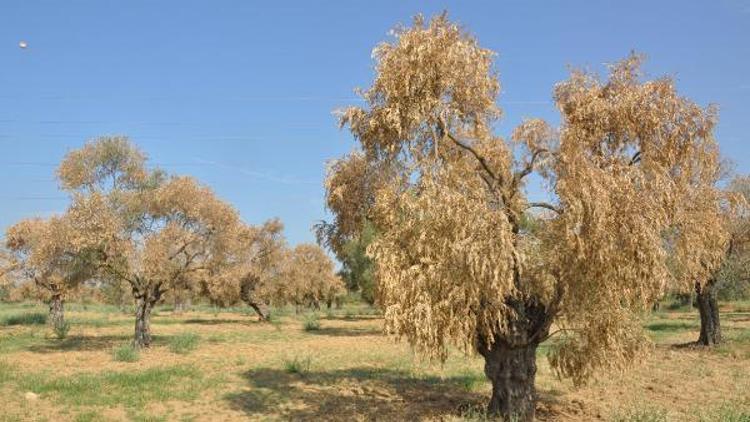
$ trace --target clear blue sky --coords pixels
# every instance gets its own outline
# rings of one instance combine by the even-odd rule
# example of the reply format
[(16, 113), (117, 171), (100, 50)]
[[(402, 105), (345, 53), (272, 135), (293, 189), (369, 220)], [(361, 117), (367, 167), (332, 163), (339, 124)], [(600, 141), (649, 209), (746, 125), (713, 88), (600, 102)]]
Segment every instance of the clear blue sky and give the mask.
[[(0, 10), (0, 229), (23, 217), (63, 211), (67, 202), (54, 181), (53, 170), (65, 152), (100, 134), (127, 134), (159, 165), (172, 172), (192, 174), (237, 206), (246, 220), (252, 224), (277, 215), (284, 220), (290, 242), (312, 241), (311, 224), (325, 215), (321, 188), (325, 161), (343, 154), (353, 146), (348, 134), (338, 130), (331, 111), (354, 102), (353, 87), (367, 86), (372, 76), (371, 50), (397, 22), (407, 23), (418, 11), (430, 15), (445, 9), (499, 55), (497, 64), (503, 85), (500, 101), (506, 115), (498, 130), (505, 135), (524, 117), (538, 116), (558, 122), (550, 100), (552, 85), (566, 77), (568, 64), (597, 70), (635, 49), (650, 57), (645, 70), (650, 76), (673, 75), (681, 92), (702, 104), (718, 103), (721, 119), (717, 134), (724, 153), (735, 160), (739, 171), (747, 173), (750, 165), (750, 1), (645, 1), (641, 2), (525, 1), (452, 2), (278, 1), (58, 1), (2, 0)], [(24, 51), (17, 46), (22, 39), (29, 44)]]

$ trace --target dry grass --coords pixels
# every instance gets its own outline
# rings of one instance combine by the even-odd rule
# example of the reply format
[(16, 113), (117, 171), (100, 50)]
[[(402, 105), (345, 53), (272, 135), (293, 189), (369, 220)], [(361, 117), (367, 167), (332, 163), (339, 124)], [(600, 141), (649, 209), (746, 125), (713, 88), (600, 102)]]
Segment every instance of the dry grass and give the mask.
[[(481, 408), (490, 391), (483, 375), (481, 360), (454, 352), (443, 367), (414, 359), (408, 347), (380, 334), (381, 320), (375, 315), (363, 315), (363, 308), (341, 310), (320, 318), (320, 328), (305, 332), (304, 316), (280, 315), (274, 324), (260, 323), (245, 311), (219, 312), (209, 309), (177, 315), (162, 310), (152, 321), (156, 345), (140, 354), (138, 362), (119, 362), (112, 359), (112, 350), (130, 339), (133, 317), (106, 307), (71, 306), (67, 313), (73, 325), (67, 339), (59, 340), (45, 327), (30, 325), (0, 326), (0, 420), (225, 420), (241, 418), (280, 420), (448, 420), (481, 419)], [(553, 376), (544, 356), (540, 356), (537, 382), (540, 398), (538, 415), (541, 420), (632, 420), (727, 420), (750, 413), (750, 311), (727, 308), (722, 321), (727, 343), (713, 350), (678, 346), (697, 338), (697, 315), (690, 309), (655, 314), (647, 326), (657, 344), (652, 354), (625, 373), (606, 373), (579, 390)], [(43, 306), (1, 305), (0, 317), (43, 310)], [(187, 335), (201, 339), (192, 352), (173, 353), (174, 343)], [(290, 370), (290, 362), (305, 362), (304, 370)], [(38, 399), (26, 399), (26, 392), (37, 393)]]

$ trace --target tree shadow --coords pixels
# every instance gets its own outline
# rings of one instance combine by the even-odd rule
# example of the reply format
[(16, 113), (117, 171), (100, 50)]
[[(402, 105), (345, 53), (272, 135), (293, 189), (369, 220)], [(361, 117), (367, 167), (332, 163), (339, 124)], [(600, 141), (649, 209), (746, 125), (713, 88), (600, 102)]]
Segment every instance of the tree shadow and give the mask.
[(481, 406), (487, 399), (481, 394), (468, 391), (460, 385), (467, 382), (460, 377), (441, 380), (435, 377), (421, 378), (410, 377), (406, 372), (368, 368), (358, 368), (321, 372), (307, 372), (303, 374), (292, 374), (280, 369), (262, 368), (246, 372), (243, 376), (250, 384), (252, 390), (229, 394), (226, 398), (232, 407), (251, 415), (271, 414), (294, 420), (353, 420), (357, 419), (400, 420), (415, 419), (448, 414), (460, 415), (461, 408), (474, 405)]
[(382, 331), (378, 329), (362, 328), (333, 327), (332, 327), (322, 327), (316, 330), (307, 331), (308, 334), (317, 335), (321, 335), (339, 337), (375, 336), (383, 335)]
[(231, 319), (227, 318), (211, 319), (201, 319), (195, 318), (181, 321), (181, 323), (189, 324), (206, 325), (238, 324), (243, 325), (247, 325), (256, 324), (260, 322), (257, 318), (253, 319)]
[[(71, 336), (62, 340), (52, 339), (48, 339), (45, 343), (32, 345), (26, 348), (29, 351), (36, 353), (53, 353), (71, 351), (97, 351), (106, 350), (130, 342), (134, 339), (132, 333), (127, 335), (86, 336)], [(152, 347), (159, 346), (164, 346), (168, 344), (173, 336), (155, 335), (152, 338)]]
[[(483, 375), (479, 378), (473, 374), (445, 378), (433, 377), (416, 378), (407, 372), (396, 370), (365, 367), (356, 367), (342, 370), (290, 373), (281, 369), (261, 368), (248, 371), (243, 374), (250, 386), (249, 390), (227, 394), (225, 398), (233, 409), (242, 411), (251, 417), (271, 416), (289, 420), (334, 420), (338, 421), (363, 420), (405, 420), (444, 419), (449, 416), (461, 417), (482, 414), (488, 400), (488, 394), (471, 390), (478, 380), (484, 381)], [(559, 400), (552, 394), (541, 393), (538, 408), (538, 420), (554, 420), (553, 408), (559, 407)]]
[(370, 321), (375, 320), (382, 319), (382, 315), (330, 315), (325, 317), (326, 320), (334, 320), (354, 322), (361, 321)]
[(657, 322), (655, 323), (650, 323), (646, 325), (647, 330), (654, 332), (665, 332), (688, 331), (695, 330), (701, 327), (695, 323), (675, 322)]

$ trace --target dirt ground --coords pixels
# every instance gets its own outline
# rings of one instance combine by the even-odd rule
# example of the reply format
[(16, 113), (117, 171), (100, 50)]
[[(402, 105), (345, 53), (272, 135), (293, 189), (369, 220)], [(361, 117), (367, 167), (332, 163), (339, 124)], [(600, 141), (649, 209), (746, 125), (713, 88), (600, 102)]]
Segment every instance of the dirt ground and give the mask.
[[(216, 420), (481, 420), (481, 409), (489, 396), (489, 385), (483, 376), (481, 359), (454, 352), (444, 365), (417, 360), (407, 345), (381, 334), (382, 320), (373, 311), (360, 307), (319, 314), (319, 330), (304, 330), (306, 315), (278, 314), (273, 323), (261, 323), (245, 310), (218, 311), (207, 308), (178, 314), (162, 309), (151, 321), (156, 343), (133, 362), (115, 361), (113, 350), (127, 343), (132, 333), (133, 317), (116, 309), (97, 305), (71, 305), (65, 314), (72, 327), (65, 340), (57, 339), (46, 325), (0, 325), (0, 420), (143, 420), (211, 421)], [(710, 350), (683, 346), (698, 337), (698, 314), (692, 309), (657, 312), (645, 327), (656, 343), (651, 354), (622, 373), (601, 373), (586, 386), (577, 389), (568, 381), (556, 379), (547, 362), (544, 348), (540, 348), (537, 386), (539, 394), (538, 419), (550, 421), (613, 420), (717, 420), (750, 414), (750, 307), (725, 306), (722, 321), (726, 344)], [(0, 318), (26, 313), (44, 313), (43, 304), (0, 304)], [(176, 352), (173, 344), (187, 333), (198, 335), (195, 350)]]

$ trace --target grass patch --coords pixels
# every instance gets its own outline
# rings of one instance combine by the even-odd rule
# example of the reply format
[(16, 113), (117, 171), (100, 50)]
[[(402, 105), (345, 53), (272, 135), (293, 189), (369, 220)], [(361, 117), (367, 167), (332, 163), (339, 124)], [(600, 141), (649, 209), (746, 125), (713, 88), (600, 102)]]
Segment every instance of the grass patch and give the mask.
[(204, 388), (208, 387), (202, 374), (196, 367), (180, 366), (158, 367), (136, 372), (105, 372), (98, 374), (83, 373), (62, 377), (53, 377), (48, 372), (25, 375), (19, 375), (18, 384), (26, 391), (31, 391), (43, 396), (51, 395), (68, 404), (78, 406), (110, 406), (123, 405), (129, 407), (141, 407), (152, 401), (185, 400), (195, 399)]
[(25, 326), (30, 325), (42, 325), (46, 324), (47, 320), (47, 314), (39, 312), (27, 312), (21, 314), (11, 315), (4, 318), (2, 320), (0, 323), (4, 326), (14, 326), (21, 325)]
[(313, 313), (307, 316), (304, 321), (303, 326), (304, 331), (317, 331), (321, 329), (321, 324), (318, 315)]
[(630, 408), (619, 412), (613, 416), (611, 420), (614, 422), (668, 422), (667, 413), (665, 409), (643, 405), (637, 405)]
[(750, 422), (750, 409), (742, 406), (736, 402), (728, 402), (707, 412), (697, 412), (696, 415), (700, 422)]
[(457, 377), (457, 380), (462, 387), (467, 391), (475, 391), (485, 385), (486, 379), (486, 375), (474, 372), (470, 372), (468, 371)]
[(139, 360), (140, 356), (139, 351), (130, 344), (126, 343), (116, 347), (113, 350), (113, 360), (120, 362), (135, 362)]
[(187, 354), (196, 349), (199, 344), (200, 338), (197, 334), (193, 333), (185, 333), (175, 336), (169, 340), (169, 348), (173, 353), (182, 354)]
[(0, 353), (8, 353), (23, 349), (44, 342), (44, 338), (35, 330), (18, 333), (10, 333), (6, 336), (0, 337)]
[(61, 323), (57, 324), (53, 327), (53, 331), (54, 331), (56, 337), (61, 340), (65, 339), (70, 331), (71, 325), (69, 322), (66, 321)]
[(284, 368), (287, 373), (303, 375), (303, 376), (309, 373), (311, 368), (312, 360), (309, 356), (303, 358), (296, 356), (290, 360), (284, 360)]

